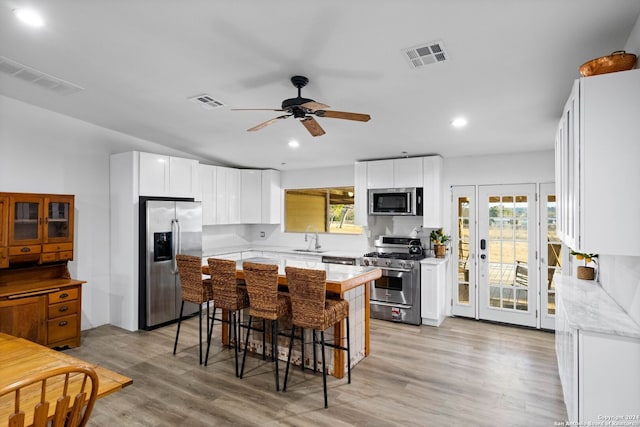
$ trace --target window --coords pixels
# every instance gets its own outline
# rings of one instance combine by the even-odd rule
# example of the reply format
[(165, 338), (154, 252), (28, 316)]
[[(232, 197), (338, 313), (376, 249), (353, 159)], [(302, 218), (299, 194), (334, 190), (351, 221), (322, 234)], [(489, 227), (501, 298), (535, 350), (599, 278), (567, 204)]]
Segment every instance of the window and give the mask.
[(362, 234), (362, 227), (354, 224), (354, 187), (336, 187), (334, 188), (297, 189), (285, 189), (285, 232), (313, 232), (347, 234)]

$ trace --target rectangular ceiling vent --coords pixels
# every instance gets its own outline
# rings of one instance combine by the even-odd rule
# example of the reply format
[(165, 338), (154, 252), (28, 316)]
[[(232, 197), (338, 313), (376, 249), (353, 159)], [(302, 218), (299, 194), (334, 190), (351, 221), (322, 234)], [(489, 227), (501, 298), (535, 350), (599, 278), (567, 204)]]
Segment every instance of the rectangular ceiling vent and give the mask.
[(224, 106), (224, 103), (215, 99), (207, 94), (201, 94), (188, 99), (200, 105), (205, 109), (209, 110)]
[(409, 48), (403, 50), (405, 57), (408, 61), (411, 67), (415, 69), (421, 68), (427, 65), (431, 64), (444, 62), (449, 58), (446, 52), (442, 41), (436, 41), (434, 42), (426, 43), (421, 45)]
[(12, 60), (6, 57), (0, 56), (0, 72), (7, 74), (11, 76), (36, 85), (40, 87), (62, 95), (68, 95), (79, 92), (84, 90), (84, 88), (64, 80), (45, 73)]

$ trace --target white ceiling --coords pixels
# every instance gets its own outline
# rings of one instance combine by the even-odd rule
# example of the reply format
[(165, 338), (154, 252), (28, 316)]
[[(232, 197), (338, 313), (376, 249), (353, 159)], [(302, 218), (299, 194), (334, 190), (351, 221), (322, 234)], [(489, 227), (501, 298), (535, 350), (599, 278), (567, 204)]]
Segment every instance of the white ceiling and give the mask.
[[(581, 63), (623, 48), (640, 12), (640, 0), (329, 0), (310, 2), (291, 0), (196, 1), (126, 0), (0, 0), (0, 55), (82, 87), (86, 90), (65, 97), (0, 72), (0, 93), (38, 106), (229, 165), (260, 168), (293, 169), (345, 165), (353, 161), (438, 153), (445, 157), (552, 149), (557, 121)], [(335, 110), (369, 113), (373, 119), (366, 123), (318, 117), (327, 135), (314, 138), (292, 117), (253, 133), (246, 129), (283, 113), (268, 111), (229, 111), (233, 108), (280, 108), (281, 100), (298, 95), (288, 79), (295, 74), (305, 75), (311, 80), (301, 95), (329, 105)], [(449, 60), (413, 70), (401, 50), (435, 40), (443, 41)], [(40, 10), (47, 24), (42, 29), (27, 28), (16, 20), (11, 9), (27, 4)], [(224, 107), (207, 111), (187, 99), (204, 92), (225, 103)], [(465, 114), (470, 124), (462, 130), (450, 127), (452, 117)], [(293, 138), (301, 143), (295, 151), (286, 145)]]

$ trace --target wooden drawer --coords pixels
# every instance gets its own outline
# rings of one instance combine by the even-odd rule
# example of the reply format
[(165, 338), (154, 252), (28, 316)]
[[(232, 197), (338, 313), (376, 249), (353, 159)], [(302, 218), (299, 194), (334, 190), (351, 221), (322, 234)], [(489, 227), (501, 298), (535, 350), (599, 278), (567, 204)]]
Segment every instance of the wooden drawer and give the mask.
[(71, 250), (72, 251), (67, 251), (59, 252), (58, 255), (58, 259), (62, 261), (67, 260), (72, 260), (73, 258), (73, 251)]
[(61, 317), (48, 321), (47, 338), (48, 345), (53, 345), (57, 342), (77, 337), (79, 316), (77, 314), (68, 316)]
[(68, 288), (63, 290), (51, 293), (48, 296), (48, 304), (54, 304), (72, 300), (78, 300), (78, 288)]
[(53, 262), (57, 260), (57, 253), (44, 253), (40, 255), (40, 262), (42, 263)]
[[(6, 247), (2, 247), (4, 248), (0, 248), (0, 268), (5, 268), (9, 266), (8, 248)], [(2, 226), (0, 223), (0, 227)]]
[(49, 320), (57, 318), (57, 317), (66, 316), (78, 313), (79, 303), (78, 299), (56, 304), (50, 304), (48, 307), (48, 318)]
[(72, 251), (73, 247), (73, 243), (56, 243), (52, 244), (43, 244), (42, 247), (42, 252), (49, 253), (47, 252), (51, 252)]
[(33, 254), (41, 254), (41, 245), (27, 245), (25, 246), (15, 246), (9, 247), (9, 256), (17, 256)]
[(73, 251), (65, 251), (61, 252), (45, 252), (40, 255), (40, 263), (46, 263), (58, 261), (64, 261), (73, 259)]

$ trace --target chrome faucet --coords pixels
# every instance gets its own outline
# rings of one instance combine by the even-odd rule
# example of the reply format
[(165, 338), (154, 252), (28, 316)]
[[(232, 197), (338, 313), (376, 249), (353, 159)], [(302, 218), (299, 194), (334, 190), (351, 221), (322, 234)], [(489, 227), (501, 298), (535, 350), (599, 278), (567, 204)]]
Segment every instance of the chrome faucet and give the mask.
[[(319, 236), (318, 232), (314, 232), (314, 235), (310, 237), (314, 240), (314, 248), (316, 251), (320, 249), (321, 247), (321, 245), (319, 243)], [(307, 234), (305, 231), (305, 242), (308, 242), (309, 240), (308, 232)], [(309, 247), (308, 249), (310, 250), (311, 243), (309, 243)]]

